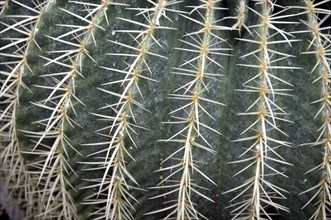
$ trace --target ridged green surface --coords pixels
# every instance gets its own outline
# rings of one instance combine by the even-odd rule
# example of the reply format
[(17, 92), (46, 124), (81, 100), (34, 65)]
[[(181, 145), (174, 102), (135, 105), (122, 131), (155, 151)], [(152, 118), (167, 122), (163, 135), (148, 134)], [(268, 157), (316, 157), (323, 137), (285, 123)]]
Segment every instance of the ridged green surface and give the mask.
[[(154, 199), (150, 198), (166, 193), (168, 188), (154, 189), (172, 171), (154, 172), (160, 169), (177, 164), (183, 154), (176, 154), (173, 159), (161, 164), (166, 158), (180, 148), (181, 144), (165, 141), (184, 128), (186, 124), (168, 124), (163, 122), (176, 121), (169, 113), (187, 104), (185, 100), (176, 100), (169, 98), (173, 91), (191, 81), (192, 77), (173, 74), (174, 69), (194, 57), (196, 53), (175, 49), (180, 48), (192, 49), (192, 45), (186, 44), (182, 41), (194, 42), (187, 34), (200, 30), (202, 26), (193, 21), (205, 22), (201, 18), (205, 10), (189, 13), (192, 9), (204, 1), (184, 1), (167, 7), (178, 11), (167, 11), (166, 15), (171, 21), (161, 16), (160, 25), (174, 29), (153, 29), (153, 35), (162, 48), (155, 43), (151, 45), (149, 51), (164, 58), (146, 54), (145, 63), (141, 63), (144, 75), (158, 82), (138, 79), (141, 97), (137, 91), (133, 98), (149, 111), (135, 106), (131, 107), (137, 125), (147, 129), (133, 128), (137, 133), (131, 132), (134, 144), (127, 134), (123, 137), (126, 148), (134, 160), (129, 155), (124, 156), (127, 170), (139, 184), (139, 189), (128, 176), (124, 175), (128, 184), (135, 187), (127, 190), (133, 197), (127, 196), (127, 202), (133, 205), (134, 209), (129, 209), (133, 219), (163, 219), (175, 209), (157, 212), (168, 207), (179, 196), (174, 193)], [(102, 107), (119, 102), (117, 97), (100, 89), (121, 93), (124, 89), (120, 84), (106, 85), (101, 84), (123, 79), (125, 75), (112, 70), (124, 70), (134, 57), (113, 55), (121, 53), (131, 54), (136, 52), (115, 42), (138, 48), (138, 43), (128, 34), (120, 30), (135, 30), (145, 28), (125, 20), (146, 23), (146, 19), (131, 8), (151, 8), (153, 4), (147, 1), (122, 0), (114, 2), (128, 5), (110, 5), (106, 12), (108, 23), (102, 15), (97, 24), (105, 30), (95, 27), (94, 36), (96, 44), (91, 41), (86, 48), (95, 62), (85, 55), (82, 60), (81, 72), (84, 77), (77, 76), (75, 80), (75, 95), (84, 105), (72, 98), (75, 111), (69, 109), (68, 114), (78, 125), (71, 126), (66, 120), (62, 129), (77, 152), (65, 143), (67, 153), (61, 146), (57, 149), (73, 170), (64, 175), (68, 182), (64, 184), (65, 190), (72, 198), (72, 203), (77, 210), (75, 219), (131, 219), (127, 217), (115, 217), (104, 213), (107, 202), (93, 203), (98, 199), (108, 199), (106, 194), (97, 195), (100, 185), (93, 185), (95, 181), (101, 183), (105, 169), (92, 170), (105, 160), (105, 153), (92, 154), (108, 148), (107, 144), (99, 145), (95, 143), (110, 142), (109, 132), (112, 121), (100, 120), (100, 115), (116, 117), (116, 110)], [(237, 90), (244, 89), (243, 84), (257, 74), (258, 69), (237, 65), (242, 64), (258, 65), (257, 59), (251, 55), (240, 60), (241, 56), (257, 49), (257, 45), (240, 39), (256, 39), (257, 33), (253, 36), (243, 27), (239, 34), (238, 30), (212, 30), (216, 35), (228, 41), (216, 45), (217, 49), (230, 47), (229, 56), (210, 55), (222, 68), (215, 64), (209, 64), (207, 73), (221, 74), (220, 81), (207, 79), (208, 91), (204, 92), (204, 96), (226, 106), (208, 102), (201, 102), (205, 110), (213, 116), (215, 121), (203, 112), (199, 120), (222, 134), (221, 135), (204, 128), (200, 132), (213, 148), (215, 154), (192, 146), (193, 160), (200, 161), (198, 169), (215, 182), (216, 186), (195, 171), (190, 173), (195, 183), (209, 190), (201, 190), (213, 203), (194, 193), (191, 197), (197, 211), (209, 219), (232, 219), (230, 212), (235, 209), (229, 206), (235, 202), (230, 202), (240, 191), (224, 193), (242, 184), (255, 173), (255, 165), (234, 177), (232, 176), (250, 163), (230, 164), (254, 142), (234, 140), (254, 135), (257, 131), (251, 130), (242, 135), (240, 134), (256, 120), (255, 116), (240, 115), (257, 99), (258, 94)], [(267, 132), (268, 136), (291, 143), (289, 147), (272, 145), (289, 165), (270, 162), (273, 167), (288, 176), (274, 175), (266, 179), (289, 192), (284, 194), (287, 199), (275, 200), (280, 204), (287, 207), (290, 213), (269, 206), (264, 208), (269, 212), (278, 214), (271, 219), (309, 219), (317, 209), (312, 206), (316, 200), (302, 210), (301, 209), (313, 196), (316, 190), (305, 194), (299, 194), (315, 185), (323, 178), (323, 171), (303, 174), (323, 161), (323, 146), (303, 145), (315, 142), (320, 134), (319, 129), (323, 122), (322, 116), (313, 118), (320, 108), (319, 104), (309, 104), (322, 96), (321, 84), (312, 82), (319, 77), (318, 69), (310, 73), (317, 61), (314, 55), (300, 54), (307, 50), (312, 33), (295, 34), (295, 38), (302, 41), (291, 42), (292, 47), (285, 43), (269, 46), (275, 50), (295, 56), (275, 62), (274, 66), (288, 66), (294, 69), (277, 69), (272, 73), (293, 86), (287, 86), (281, 83), (274, 84), (274, 88), (288, 88), (290, 96), (276, 96), (277, 104), (288, 113), (282, 117), (293, 122), (277, 121), (277, 126), (289, 136), (283, 135), (274, 129)], [(43, 162), (40, 156), (35, 154), (39, 150), (45, 150), (54, 143), (54, 138), (45, 139), (33, 150), (39, 138), (28, 136), (34, 132), (43, 132), (46, 127), (34, 122), (51, 117), (52, 111), (33, 104), (46, 100), (53, 91), (40, 86), (57, 87), (52, 77), (40, 77), (48, 74), (68, 71), (68, 67), (62, 67), (55, 63), (45, 64), (63, 53), (48, 53), (52, 51), (68, 50), (74, 47), (53, 39), (74, 29), (57, 25), (86, 25), (85, 21), (69, 13), (86, 16), (83, 5), (63, 0), (57, 0), (40, 20), (35, 38), (41, 50), (33, 43), (26, 52), (27, 62), (32, 71), (25, 69), (22, 80), (29, 89), (19, 88), (19, 104), (14, 117), (19, 146), (19, 154), (24, 160), (24, 167), (36, 186), (42, 169), (34, 167), (34, 162)], [(241, 1), (223, 0), (215, 4), (230, 10), (215, 10), (215, 18), (219, 25), (231, 27), (237, 20), (223, 18), (236, 16), (235, 6)], [(33, 8), (33, 3), (20, 0), (10, 1), (8, 8), (4, 9), (1, 16), (0, 31), (5, 29), (6, 25), (16, 23), (6, 15), (35, 14), (16, 3), (21, 2)], [(30, 219), (67, 219), (66, 214), (57, 214), (65, 205), (60, 201), (60, 207), (45, 214), (45, 207), (40, 207), (30, 214)], [(308, 29), (299, 20), (307, 20), (307, 15), (297, 15), (283, 20), (299, 22), (295, 24), (275, 25), (288, 33)], [(249, 1), (244, 22), (249, 27), (259, 21), (258, 17), (249, 7), (259, 11), (261, 7), (254, 1)], [(0, 153), (8, 146), (6, 119), (2, 118), (0, 125)], [(3, 63), (13, 60), (2, 53), (15, 53), (15, 47), (0, 50), (0, 71), (9, 71), (9, 65)], [(0, 34), (0, 48), (8, 44), (7, 38), (21, 37), (14, 29)], [(277, 4), (287, 7), (304, 5), (303, 1), (278, 0)], [(3, 94), (0, 98), (0, 114), (8, 107), (7, 98)], [(37, 187), (52, 204), (54, 198), (43, 191), (44, 178)], [(0, 167), (6, 175), (6, 155), (0, 155)], [(284, 15), (295, 14), (304, 11), (292, 7)], [(1, 87), (6, 88), (6, 75), (0, 73)], [(22, 203), (22, 211), (26, 201), (12, 192), (12, 197)], [(62, 39), (68, 42), (78, 42), (70, 35)], [(189, 112), (179, 111), (177, 116), (186, 117)], [(330, 1), (318, 7), (330, 8)], [(101, 1), (91, 0), (86, 2), (99, 5)], [(181, 172), (171, 178), (180, 180)], [(185, 219), (175, 214), (172, 219)], [(284, 40), (280, 34), (273, 39)], [(111, 176), (114, 168), (110, 168), (107, 174)], [(242, 219), (262, 219), (262, 216)], [(55, 79), (59, 81), (64, 77), (59, 75)], [(275, 6), (275, 13), (280, 12), (279, 8)], [(40, 197), (36, 196), (36, 208)], [(61, 62), (69, 63), (64, 57)], [(146, 62), (152, 74), (145, 67)], [(253, 152), (245, 157), (255, 156)], [(323, 27), (331, 23), (327, 20)], [(56, 175), (49, 180), (55, 181)], [(55, 105), (48, 101), (49, 106)], [(47, 172), (41, 177), (46, 178)], [(106, 183), (101, 188), (108, 187)], [(9, 186), (14, 184), (12, 179)], [(172, 183), (161, 184), (167, 186)]]

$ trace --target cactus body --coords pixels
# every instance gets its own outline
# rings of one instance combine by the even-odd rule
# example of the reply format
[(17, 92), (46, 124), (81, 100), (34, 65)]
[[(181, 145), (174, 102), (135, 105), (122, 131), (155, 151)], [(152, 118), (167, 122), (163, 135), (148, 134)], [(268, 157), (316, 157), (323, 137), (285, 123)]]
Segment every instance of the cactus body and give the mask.
[(48, 0), (38, 1), (6, 0), (0, 2), (0, 191), (0, 206), (13, 218), (40, 219), (299, 219), (329, 219), (331, 173), (330, 162), (330, 56), (330, 1), (216, 0), (178, 1), (88, 0), (84, 1)]

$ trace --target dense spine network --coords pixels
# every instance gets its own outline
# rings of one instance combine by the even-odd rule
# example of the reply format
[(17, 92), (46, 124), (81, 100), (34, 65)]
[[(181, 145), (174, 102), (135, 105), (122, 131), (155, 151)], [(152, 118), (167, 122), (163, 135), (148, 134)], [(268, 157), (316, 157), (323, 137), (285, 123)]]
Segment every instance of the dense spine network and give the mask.
[(318, 118), (322, 118), (323, 123), (319, 130), (319, 135), (315, 142), (308, 145), (324, 147), (322, 163), (306, 172), (309, 173), (318, 171), (322, 171), (322, 175), (319, 183), (305, 191), (301, 194), (313, 193), (313, 195), (303, 207), (304, 208), (311, 204), (315, 206), (316, 210), (310, 218), (314, 220), (321, 219), (329, 219), (331, 215), (330, 214), (331, 196), (330, 192), (331, 176), (331, 123), (330, 116), (331, 112), (330, 85), (331, 72), (330, 67), (330, 44), (331, 46), (330, 35), (327, 33), (331, 28), (330, 26), (322, 27), (323, 24), (331, 14), (330, 10), (319, 8), (318, 6), (331, 1), (327, 0), (317, 2), (309, 0), (304, 0), (304, 6), (300, 7), (293, 7), (304, 11), (298, 14), (304, 14), (307, 16), (307, 20), (302, 20), (302, 23), (307, 26), (307, 30), (297, 31), (295, 33), (312, 33), (312, 38), (309, 42), (308, 51), (301, 54), (306, 54), (315, 55), (317, 60), (311, 72), (317, 76), (313, 83), (314, 85), (319, 84), (321, 88), (321, 98), (311, 103), (320, 105), (319, 111), (315, 114), (314, 119)]
[(242, 184), (227, 192), (240, 192), (230, 201), (233, 202), (241, 198), (241, 200), (231, 205), (233, 209), (231, 213), (234, 215), (233, 219), (271, 219), (272, 214), (267, 212), (267, 207), (272, 207), (277, 210), (290, 211), (285, 207), (275, 202), (278, 199), (285, 199), (285, 190), (272, 183), (273, 176), (278, 175), (286, 177), (286, 175), (272, 166), (279, 164), (282, 165), (288, 164), (275, 150), (282, 146), (289, 146), (289, 143), (275, 138), (278, 133), (286, 135), (276, 124), (277, 121), (288, 121), (281, 116), (288, 114), (276, 102), (278, 96), (286, 96), (289, 89), (281, 88), (281, 84), (288, 87), (292, 85), (285, 80), (276, 75), (278, 69), (295, 69), (295, 67), (281, 66), (277, 66), (278, 62), (293, 56), (281, 52), (272, 48), (281, 48), (285, 44), (291, 44), (293, 40), (287, 39), (292, 35), (277, 27), (278, 24), (290, 24), (294, 22), (279, 21), (292, 15), (281, 15), (286, 9), (281, 10), (273, 15), (274, 8), (281, 7), (270, 0), (257, 0), (255, 6), (261, 10), (259, 12), (251, 8), (248, 9), (258, 17), (261, 23), (249, 27), (255, 38), (254, 40), (241, 38), (239, 40), (257, 45), (258, 49), (245, 54), (240, 58), (251, 57), (257, 58), (257, 65), (247, 64), (238, 64), (241, 66), (257, 69), (257, 74), (243, 84), (244, 88), (238, 91), (250, 93), (256, 93), (258, 97), (245, 112), (238, 114), (247, 117), (256, 117), (256, 119), (242, 134), (248, 133), (253, 135), (235, 140), (244, 143), (251, 142), (250, 146), (239, 156), (244, 158), (230, 163), (250, 163), (234, 175), (235, 176), (250, 168), (254, 170), (254, 175)]
[[(321, 174), (318, 183), (300, 194), (312, 195), (301, 209), (312, 206), (315, 210), (309, 220), (331, 219), (331, 133), (330, 66), (331, 42), (328, 23), (331, 12), (323, 6), (331, 0), (302, 0), (303, 6), (282, 7), (276, 4), (277, 0), (237, 0), (236, 16), (217, 19), (226, 9), (219, 7), (222, 0), (204, 0), (194, 1), (198, 6), (189, 6), (191, 12), (187, 14), (173, 9), (181, 0), (154, 0), (134, 1), (136, 5), (147, 4), (151, 8), (127, 8), (137, 13), (137, 19), (115, 18), (129, 27), (136, 25), (137, 29), (114, 30), (111, 35), (118, 40), (110, 40), (112, 52), (107, 54), (115, 61), (111, 67), (102, 66), (100, 70), (110, 74), (107, 81), (98, 88), (108, 100), (107, 105), (88, 116), (97, 118), (108, 125), (96, 131), (102, 140), (78, 143), (73, 140), (83, 127), (77, 121), (80, 108), (86, 109), (79, 89), (84, 78), (86, 63), (96, 62), (91, 54), (97, 52), (98, 32), (113, 29), (104, 27), (108, 22), (107, 10), (110, 5), (125, 6), (110, 0), (75, 0), (61, 1), (67, 8), (59, 8), (55, 0), (0, 0), (0, 132), (0, 215), (3, 207), (15, 219), (50, 219), (81, 219), (79, 207), (82, 191), (74, 192), (77, 188), (75, 166), (79, 172), (86, 167), (93, 174), (83, 188), (92, 193), (86, 196), (84, 205), (94, 206), (93, 212), (81, 211), (89, 219), (134, 220), (135, 202), (140, 202), (136, 196), (137, 190), (142, 190), (130, 166), (136, 168), (133, 147), (140, 148), (138, 138), (140, 129), (148, 130), (139, 116), (144, 111), (150, 113), (145, 106), (146, 96), (145, 92), (150, 83), (158, 83), (153, 77), (155, 59), (168, 59), (156, 51), (163, 50), (162, 40), (157, 39), (157, 30), (169, 31), (175, 29), (164, 25), (165, 20), (172, 22), (168, 16), (169, 11), (179, 14), (188, 21), (188, 27), (199, 28), (184, 35), (181, 48), (173, 48), (186, 58), (172, 72), (181, 84), (168, 96), (175, 107), (169, 114), (171, 120), (163, 123), (177, 130), (162, 141), (170, 152), (162, 162), (158, 172), (162, 173), (160, 183), (152, 188), (163, 192), (150, 199), (165, 199), (164, 206), (148, 213), (146, 219), (153, 215), (163, 215), (163, 219), (208, 219), (198, 207), (202, 202), (213, 203), (208, 187), (201, 184), (216, 185), (209, 173), (203, 169), (204, 163), (220, 151), (212, 138), (222, 134), (212, 126), (218, 123), (212, 109), (224, 106), (216, 97), (215, 84), (219, 85), (224, 55), (229, 57), (221, 32), (225, 30), (239, 30), (238, 46), (251, 50), (242, 56), (241, 70), (249, 70), (242, 77), (252, 74), (238, 91), (251, 102), (240, 116), (251, 122), (238, 139), (234, 141), (245, 147), (238, 160), (231, 162), (242, 167), (234, 176), (246, 173), (252, 176), (225, 193), (235, 194), (229, 207), (234, 220), (272, 219), (278, 212), (291, 210), (279, 203), (288, 192), (275, 184), (279, 177), (287, 177), (281, 168), (290, 165), (277, 151), (281, 147), (291, 147), (290, 143), (283, 141), (287, 135), (279, 125), (290, 123), (286, 118), (288, 114), (281, 105), (282, 98), (290, 95), (292, 86), (282, 74), (290, 69), (300, 69), (283, 63), (295, 56), (282, 52), (284, 47), (291, 46), (293, 34), (310, 34), (309, 45), (303, 54), (317, 57), (311, 72), (316, 77), (312, 84), (320, 88), (320, 98), (311, 102), (319, 108), (313, 116), (321, 123), (313, 143), (303, 144), (323, 148), (322, 162), (306, 172)], [(51, 31), (60, 31), (55, 36), (43, 35), (48, 41), (48, 45), (39, 40), (48, 21), (62, 12), (71, 18), (53, 28), (45, 28)], [(297, 23), (283, 20), (295, 16), (307, 16), (302, 22), (306, 29), (289, 33), (282, 26)], [(24, 113), (35, 116), (34, 121), (26, 131)], [(40, 53), (45, 68), (32, 65), (33, 59)], [(235, 20), (233, 27), (224, 27), (217, 24), (228, 18)], [(92, 151), (86, 158), (80, 157), (85, 150)], [(28, 105), (25, 99), (28, 93), (33, 100)], [(287, 13), (293, 9), (303, 10), (296, 14)], [(23, 14), (10, 15), (12, 9)], [(56, 48), (50, 51), (40, 51), (46, 47)], [(78, 166), (76, 156), (84, 160)], [(250, 25), (256, 17), (259, 23)], [(24, 134), (30, 141), (24, 142)], [(248, 2), (256, 3), (250, 8)], [(116, 38), (127, 33), (126, 37)], [(248, 13), (252, 19), (247, 21)]]
[[(86, 3), (78, 1), (69, 1), (69, 4), (75, 4), (82, 7), (81, 12), (86, 14), (84, 15), (76, 14), (64, 9), (60, 9), (80, 20), (84, 25), (76, 25), (56, 24), (70, 30), (57, 37), (46, 36), (67, 49), (49, 51), (49, 57), (43, 57), (47, 62), (44, 66), (53, 65), (57, 65), (57, 72), (48, 73), (40, 76), (45, 79), (45, 84), (35, 86), (50, 92), (44, 100), (32, 103), (35, 106), (49, 112), (49, 117), (35, 122), (45, 129), (37, 132), (25, 131), (28, 136), (37, 140), (35, 145), (29, 154), (40, 156), (41, 159), (32, 164), (34, 174), (38, 176), (37, 184), (41, 191), (42, 195), (40, 207), (43, 208), (42, 213), (36, 217), (43, 219), (79, 219), (75, 205), (70, 193), (74, 188), (67, 179), (71, 175), (76, 175), (70, 164), (68, 152), (70, 149), (76, 151), (75, 146), (71, 145), (70, 141), (65, 132), (65, 127), (80, 127), (70, 116), (71, 113), (76, 114), (74, 107), (74, 103), (79, 103), (84, 105), (75, 94), (76, 77), (83, 77), (82, 72), (83, 62), (86, 57), (93, 60), (88, 51), (87, 47), (96, 43), (94, 37), (95, 32), (99, 29), (103, 29), (99, 25), (103, 18), (107, 20), (106, 13), (111, 0), (103, 0), (98, 4)], [(53, 140), (50, 145), (49, 140)]]
[[(14, 23), (1, 23), (6, 27), (0, 33), (4, 35), (8, 33), (20, 36), (18, 37), (9, 37), (1, 39), (9, 42), (0, 48), (0, 54), (4, 59), (0, 63), (1, 69), (0, 74), (3, 78), (1, 79), (0, 102), (1, 109), (0, 112), (0, 140), (5, 148), (0, 153), (0, 161), (5, 177), (4, 181), (10, 192), (18, 199), (18, 203), (26, 203), (24, 210), (26, 216), (35, 216), (41, 208), (36, 206), (39, 194), (32, 182), (30, 174), (25, 167), (19, 146), (17, 137), (16, 124), (16, 112), (19, 105), (19, 95), (21, 90), (27, 89), (23, 81), (23, 77), (31, 71), (27, 61), (27, 57), (33, 45), (38, 47), (35, 37), (38, 31), (40, 21), (49, 8), (52, 6), (53, 2), (48, 0), (37, 3), (25, 4), (16, 0), (12, 0), (12, 4), (22, 8), (27, 11), (26, 14), (18, 16), (14, 15), (6, 15), (5, 18), (13, 19)], [(8, 7), (9, 1), (2, 1), (3, 10)]]
[[(174, 161), (174, 164), (161, 168), (158, 172), (171, 172), (154, 188), (167, 190), (166, 193), (159, 195), (153, 198), (164, 197), (172, 194), (176, 199), (168, 203), (166, 208), (149, 213), (150, 214), (167, 211), (168, 215), (163, 219), (175, 219), (179, 220), (190, 219), (207, 219), (196, 208), (193, 199), (193, 193), (212, 202), (214, 201), (205, 195), (206, 188), (195, 183), (193, 174), (200, 175), (206, 180), (216, 185), (199, 167), (199, 164), (204, 162), (197, 160), (197, 152), (204, 151), (212, 154), (216, 154), (212, 146), (204, 136), (205, 131), (220, 133), (211, 127), (204, 121), (205, 117), (215, 121), (212, 115), (206, 109), (207, 104), (218, 105), (224, 105), (209, 98), (210, 94), (209, 87), (211, 82), (215, 81), (219, 81), (220, 73), (213, 73), (213, 68), (218, 69), (223, 68), (217, 59), (221, 56), (228, 55), (221, 52), (230, 49), (219, 47), (224, 40), (216, 33), (225, 30), (230, 30), (230, 28), (216, 25), (215, 12), (225, 9), (217, 6), (220, 0), (201, 0), (199, 6), (191, 6), (192, 10), (188, 16), (184, 15), (183, 16), (193, 22), (202, 26), (199, 30), (185, 35), (189, 40), (181, 40), (189, 48), (175, 48), (193, 54), (193, 58), (191, 57), (177, 68), (174, 68), (174, 74), (185, 78), (185, 82), (171, 94), (169, 98), (184, 105), (182, 105), (169, 113), (174, 120), (173, 122), (165, 122), (171, 125), (174, 124), (182, 124), (183, 128), (164, 142), (173, 143), (180, 146), (170, 155), (163, 161), (163, 164)], [(190, 17), (193, 13), (199, 13), (201, 20)]]
[[(104, 176), (100, 179), (92, 181), (97, 183), (89, 187), (93, 187), (97, 186), (99, 188), (98, 192), (86, 199), (88, 204), (96, 204), (100, 203), (105, 204), (105, 208), (101, 209), (91, 214), (97, 219), (133, 219), (134, 208), (132, 201), (138, 202), (131, 194), (133, 189), (139, 189), (139, 185), (126, 166), (128, 159), (135, 160), (130, 153), (130, 149), (132, 145), (138, 147), (134, 140), (134, 135), (137, 135), (136, 129), (146, 129), (138, 124), (134, 114), (137, 108), (147, 112), (143, 104), (137, 101), (137, 96), (144, 97), (139, 87), (140, 80), (156, 81), (148, 76), (153, 74), (147, 62), (147, 58), (151, 56), (162, 58), (167, 58), (152, 52), (153, 47), (162, 47), (159, 42), (155, 37), (156, 30), (169, 30), (174, 28), (162, 26), (162, 19), (169, 19), (166, 14), (167, 11), (179, 13), (179, 12), (170, 8), (180, 1), (170, 1), (160, 0), (156, 1), (146, 0), (153, 6), (150, 8), (129, 8), (129, 10), (139, 11), (138, 15), (145, 17), (146, 24), (137, 21), (124, 18), (118, 18), (119, 20), (139, 26), (139, 30), (118, 30), (113, 32), (114, 36), (120, 32), (129, 33), (136, 45), (132, 46), (124, 43), (108, 40), (112, 43), (127, 50), (131, 50), (131, 54), (125, 53), (108, 53), (109, 56), (130, 57), (129, 61), (126, 62), (128, 67), (123, 70), (109, 67), (101, 67), (112, 72), (116, 75), (124, 75), (123, 79), (111, 81), (103, 84), (104, 87), (110, 86), (110, 89), (106, 88), (100, 88), (100, 90), (114, 97), (118, 100), (114, 103), (106, 106), (102, 109), (110, 109), (115, 115), (94, 114), (104, 120), (110, 121), (110, 126), (100, 129), (99, 132), (110, 129), (106, 136), (110, 138), (110, 142), (102, 143), (87, 144), (92, 146), (99, 145), (106, 145), (106, 147), (100, 151), (96, 152), (90, 155), (95, 155), (106, 154), (101, 156), (104, 160), (97, 163), (99, 169), (103, 170)], [(118, 86), (122, 89), (121, 93), (111, 91)]]

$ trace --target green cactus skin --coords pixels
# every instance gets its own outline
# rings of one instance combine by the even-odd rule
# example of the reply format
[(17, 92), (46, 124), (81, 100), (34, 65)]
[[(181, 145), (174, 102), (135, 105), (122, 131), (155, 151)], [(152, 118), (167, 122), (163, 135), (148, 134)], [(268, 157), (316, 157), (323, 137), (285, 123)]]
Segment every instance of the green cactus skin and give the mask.
[(19, 0), (0, 0), (0, 205), (12, 218), (39, 219), (231, 219), (329, 219), (331, 198), (330, 122), (330, 29), (331, 1), (293, 0), (198, 0), (191, 1), (163, 0), (86, 0), (82, 1), (54, 0), (29, 1)]

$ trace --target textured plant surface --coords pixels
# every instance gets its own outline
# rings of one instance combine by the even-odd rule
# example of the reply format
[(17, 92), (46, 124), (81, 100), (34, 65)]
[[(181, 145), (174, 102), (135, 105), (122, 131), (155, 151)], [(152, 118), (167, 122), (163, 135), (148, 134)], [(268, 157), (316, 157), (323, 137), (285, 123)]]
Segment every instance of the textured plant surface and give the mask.
[(331, 0), (182, 0), (76, 0), (0, 0), (0, 213), (4, 210), (13, 219), (227, 219), (331, 219), (331, 126), (330, 63), (331, 47), (330, 30)]

